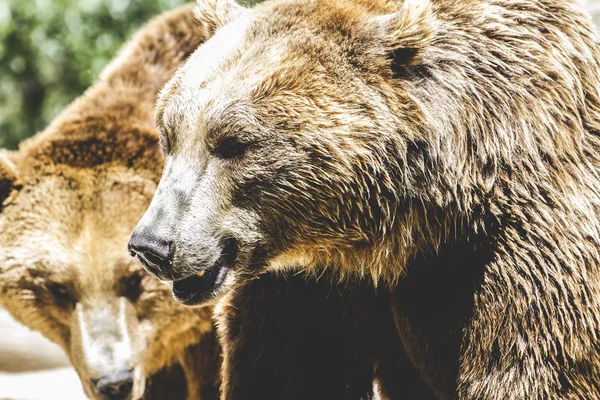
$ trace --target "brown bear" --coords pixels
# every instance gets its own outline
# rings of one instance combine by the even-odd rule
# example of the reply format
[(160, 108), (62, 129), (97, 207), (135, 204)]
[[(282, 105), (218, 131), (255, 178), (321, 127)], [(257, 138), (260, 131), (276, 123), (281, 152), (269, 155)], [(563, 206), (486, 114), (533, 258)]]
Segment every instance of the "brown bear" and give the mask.
[(125, 46), (117, 59), (108, 66), (96, 84), (55, 119), (46, 130), (24, 143), (18, 152), (0, 152), (0, 303), (19, 321), (40, 332), (63, 348), (74, 366), (89, 397), (102, 400), (149, 399), (216, 399), (219, 392), (220, 351), (211, 320), (211, 309), (186, 309), (173, 300), (170, 289), (148, 274), (128, 256), (126, 246), (131, 230), (148, 205), (158, 182), (163, 162), (159, 149), (157, 132), (153, 124), (153, 107), (159, 89), (204, 38), (196, 23), (192, 6), (187, 6), (160, 16), (145, 27)]
[[(288, 285), (295, 296), (285, 308), (276, 301), (286, 283), (274, 275), (301, 271), (338, 282), (352, 293), (370, 287), (356, 308), (347, 294), (341, 293), (342, 307), (332, 310), (357, 321), (350, 325), (365, 328), (373, 317), (393, 321), (391, 332), (386, 323), (373, 323), (362, 342), (357, 362), (371, 361), (378, 385), (389, 398), (403, 398), (403, 354), (439, 399), (599, 399), (600, 390), (600, 44), (589, 19), (572, 0), (271, 0), (247, 10), (227, 0), (202, 0), (200, 7), (204, 32), (212, 35), (173, 77), (159, 95), (156, 119), (166, 160), (163, 175), (151, 205), (133, 233), (129, 246), (151, 272), (173, 283), (173, 293), (184, 304), (197, 305), (218, 298), (219, 332), (225, 347), (224, 398), (235, 399), (273, 390), (250, 383), (247, 376), (264, 376), (277, 368), (267, 361), (252, 369), (271, 338), (256, 336), (260, 329), (276, 334), (280, 320), (303, 326), (302, 293), (310, 297), (322, 280)], [(299, 367), (279, 375), (271, 384), (282, 389), (312, 367), (296, 352)], [(274, 341), (292, 343), (303, 335), (296, 331)], [(263, 288), (271, 299), (257, 302)]]

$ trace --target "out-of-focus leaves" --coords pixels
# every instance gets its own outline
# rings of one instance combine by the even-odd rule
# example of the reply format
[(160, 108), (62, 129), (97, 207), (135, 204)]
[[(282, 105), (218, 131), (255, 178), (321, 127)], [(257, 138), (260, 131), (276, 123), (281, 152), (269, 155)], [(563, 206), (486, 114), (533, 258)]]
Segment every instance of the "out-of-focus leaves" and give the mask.
[[(56, 114), (94, 82), (107, 62), (113, 57), (124, 41), (153, 16), (182, 4), (187, 0), (0, 0), (0, 147), (15, 149), (20, 141), (43, 129)], [(248, 4), (255, 1), (240, 2)]]

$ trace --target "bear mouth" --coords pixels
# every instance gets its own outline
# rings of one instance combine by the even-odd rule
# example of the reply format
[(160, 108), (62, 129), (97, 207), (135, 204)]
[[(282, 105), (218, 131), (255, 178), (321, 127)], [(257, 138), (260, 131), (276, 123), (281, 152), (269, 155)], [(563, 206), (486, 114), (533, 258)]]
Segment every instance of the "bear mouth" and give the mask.
[(222, 253), (217, 261), (210, 267), (194, 275), (181, 279), (173, 281), (172, 289), (175, 299), (179, 302), (185, 305), (192, 306), (200, 305), (207, 302), (217, 296), (224, 284), (227, 276), (236, 257), (237, 247), (234, 241), (230, 240), (226, 244)]

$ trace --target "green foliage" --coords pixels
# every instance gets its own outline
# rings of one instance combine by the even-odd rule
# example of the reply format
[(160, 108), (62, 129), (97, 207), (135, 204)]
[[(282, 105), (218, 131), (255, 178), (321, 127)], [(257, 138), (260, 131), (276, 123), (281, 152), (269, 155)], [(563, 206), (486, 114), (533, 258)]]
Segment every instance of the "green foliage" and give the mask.
[(108, 61), (112, 59), (122, 44), (132, 33), (156, 14), (183, 4), (186, 0), (1, 0), (0, 5), (0, 147), (15, 149), (20, 141), (43, 129), (57, 113), (92, 84)]

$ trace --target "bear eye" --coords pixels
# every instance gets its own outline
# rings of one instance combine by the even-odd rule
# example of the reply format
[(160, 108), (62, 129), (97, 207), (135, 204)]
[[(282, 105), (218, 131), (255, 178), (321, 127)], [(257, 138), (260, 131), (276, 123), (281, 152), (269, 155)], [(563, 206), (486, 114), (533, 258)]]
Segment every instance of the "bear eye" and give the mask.
[(67, 288), (67, 287), (61, 284), (57, 283), (49, 283), (48, 288), (55, 298), (60, 301), (66, 303), (77, 303), (74, 297)]
[(247, 144), (241, 142), (235, 138), (227, 138), (219, 143), (218, 147), (214, 150), (214, 154), (218, 157), (224, 159), (228, 159), (239, 158), (243, 156), (247, 149)]
[(130, 299), (134, 300), (138, 298), (142, 291), (141, 284), (143, 277), (143, 271), (137, 271), (129, 277), (122, 282), (122, 295)]

